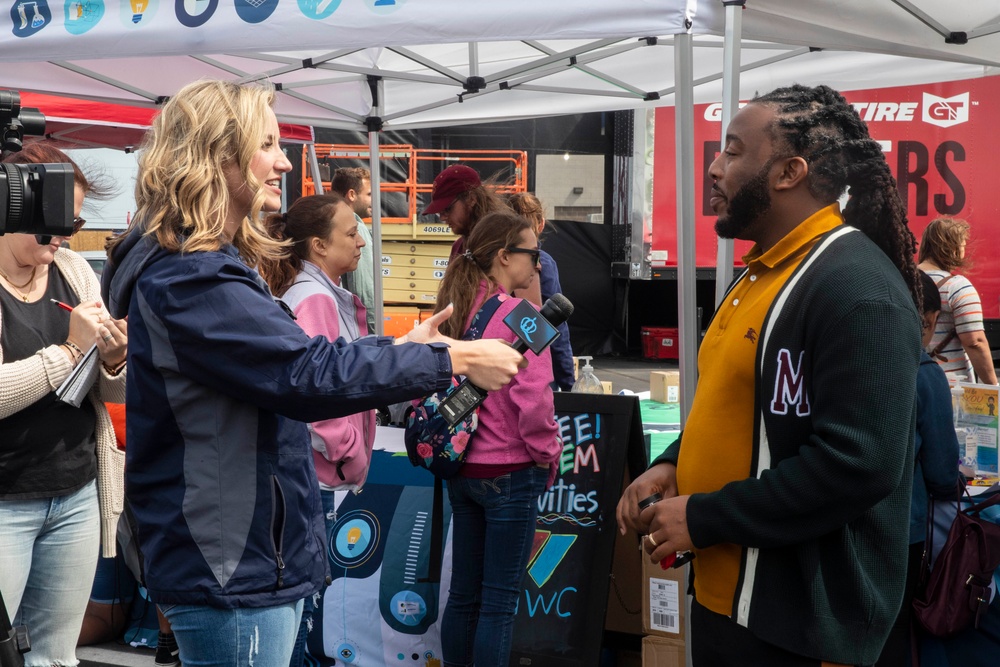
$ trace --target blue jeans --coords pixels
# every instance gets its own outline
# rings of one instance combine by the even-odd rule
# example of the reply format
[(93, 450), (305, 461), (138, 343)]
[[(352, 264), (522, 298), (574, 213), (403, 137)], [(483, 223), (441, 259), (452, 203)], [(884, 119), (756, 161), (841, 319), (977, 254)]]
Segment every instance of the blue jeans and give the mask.
[(511, 648), (515, 612), (534, 538), (539, 498), (544, 491), (548, 475), (548, 467), (531, 467), (491, 479), (453, 478), (447, 482), (453, 522), (453, 558), (450, 591), (441, 626), (442, 648), (445, 667), (507, 667)]
[(302, 606), (302, 600), (274, 607), (221, 609), (200, 605), (160, 605), (161, 610), (170, 622), (180, 651), (180, 660), (185, 667), (222, 667), (283, 666), (288, 664), (299, 625)]
[(29, 500), (0, 500), (0, 587), (8, 613), (15, 625), (22, 622), (28, 627), (32, 648), (24, 657), (27, 666), (77, 665), (75, 651), (94, 578), (100, 546), (100, 527), (96, 483), (91, 482), (78, 491), (62, 496)]
[[(304, 600), (299, 630), (295, 641), (289, 667), (302, 667), (313, 662), (306, 662), (308, 638), (313, 626), (313, 619), (316, 611), (322, 603), (322, 595), (325, 589)], [(321, 490), (320, 493), (326, 528), (326, 551), (328, 559), (333, 528), (336, 523), (336, 517), (337, 499), (335, 491)], [(318, 643), (322, 644), (321, 637)]]

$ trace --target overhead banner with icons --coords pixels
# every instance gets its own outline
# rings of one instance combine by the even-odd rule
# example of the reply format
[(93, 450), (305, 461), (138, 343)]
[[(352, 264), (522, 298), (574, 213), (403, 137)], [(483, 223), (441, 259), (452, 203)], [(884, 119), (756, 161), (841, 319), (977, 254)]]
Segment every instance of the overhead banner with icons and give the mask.
[(48, 48), (48, 58), (86, 58), (278, 51), (293, 49), (339, 49), (416, 44), (533, 39), (554, 36), (567, 39), (580, 39), (667, 34), (676, 33), (695, 4), (692, 0), (546, 0), (508, 0), (502, 3), (471, 3), (452, 0), (143, 0), (13, 0), (0, 26), (0, 61), (18, 61), (27, 40), (34, 48)]

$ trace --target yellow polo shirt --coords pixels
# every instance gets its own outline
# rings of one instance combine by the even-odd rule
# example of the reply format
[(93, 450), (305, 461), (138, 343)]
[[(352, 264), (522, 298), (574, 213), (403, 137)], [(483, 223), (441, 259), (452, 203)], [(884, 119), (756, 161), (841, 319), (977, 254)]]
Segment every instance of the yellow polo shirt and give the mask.
[[(749, 478), (754, 434), (755, 363), (759, 338), (764, 319), (777, 293), (820, 237), (843, 222), (837, 203), (819, 211), (804, 221), (766, 252), (762, 253), (756, 244), (742, 259), (749, 269), (720, 306), (702, 342), (699, 353), (699, 380), (693, 404), (685, 426), (677, 469), (678, 491), (682, 495), (717, 491), (728, 483)], [(696, 595), (699, 603), (714, 612), (730, 616), (740, 573), (741, 545), (721, 544), (699, 550), (693, 563)]]

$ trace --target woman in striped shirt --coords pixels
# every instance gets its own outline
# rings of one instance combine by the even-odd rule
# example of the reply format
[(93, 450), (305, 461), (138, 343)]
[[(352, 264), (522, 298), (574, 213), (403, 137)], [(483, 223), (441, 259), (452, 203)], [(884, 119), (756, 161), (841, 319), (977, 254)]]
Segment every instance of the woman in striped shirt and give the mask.
[(966, 264), (966, 247), (971, 227), (965, 220), (943, 217), (932, 220), (923, 233), (918, 255), (919, 267), (933, 279), (939, 290), (942, 306), (935, 330), (927, 351), (941, 366), (950, 380), (969, 381), (997, 384), (996, 372), (983, 325), (983, 312), (979, 294), (967, 278), (952, 272)]

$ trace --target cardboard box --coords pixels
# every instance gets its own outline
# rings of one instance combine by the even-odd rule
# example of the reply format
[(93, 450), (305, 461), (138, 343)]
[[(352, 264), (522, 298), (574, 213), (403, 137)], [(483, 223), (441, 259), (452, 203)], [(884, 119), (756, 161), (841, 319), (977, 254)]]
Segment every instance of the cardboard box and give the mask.
[(647, 636), (642, 639), (642, 667), (685, 667), (686, 662), (685, 646), (674, 641), (651, 636)]
[(687, 587), (689, 564), (679, 568), (669, 568), (665, 571), (657, 564), (651, 563), (648, 557), (643, 557), (643, 589), (642, 628), (646, 634), (678, 641), (683, 643), (685, 639), (686, 627)]
[(650, 399), (657, 402), (664, 403), (678, 403), (680, 396), (680, 381), (679, 370), (670, 370), (666, 371), (652, 371), (650, 374)]
[(602, 386), (604, 391), (604, 394), (609, 395), (613, 395), (613, 385), (611, 381), (601, 381)]
[(606, 607), (605, 630), (633, 635), (644, 635), (641, 611), (643, 603), (643, 573), (642, 560), (643, 554), (639, 549), (639, 535), (630, 529), (623, 535), (615, 529), (615, 541), (608, 598)]

